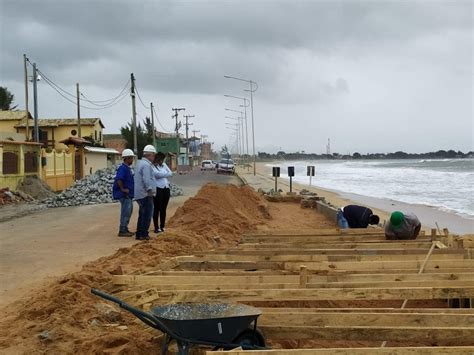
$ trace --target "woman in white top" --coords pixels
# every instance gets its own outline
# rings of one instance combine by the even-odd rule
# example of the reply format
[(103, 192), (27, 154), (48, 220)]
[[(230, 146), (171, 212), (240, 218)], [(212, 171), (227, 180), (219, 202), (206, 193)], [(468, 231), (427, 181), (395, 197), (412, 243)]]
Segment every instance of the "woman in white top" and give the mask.
[[(164, 161), (166, 156), (161, 152), (157, 152), (154, 162), (154, 175), (156, 183), (156, 193), (154, 197), (154, 209), (153, 214), (154, 232), (157, 233), (164, 232), (165, 229), (166, 213), (167, 206), (170, 198), (170, 191), (168, 178), (173, 175), (171, 171)], [(158, 226), (158, 219), (160, 219), (160, 223)]]

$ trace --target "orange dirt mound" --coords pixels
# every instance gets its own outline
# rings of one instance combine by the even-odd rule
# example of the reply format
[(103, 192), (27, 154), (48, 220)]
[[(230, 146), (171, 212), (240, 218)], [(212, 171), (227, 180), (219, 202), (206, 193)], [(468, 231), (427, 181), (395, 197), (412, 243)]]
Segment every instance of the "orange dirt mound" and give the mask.
[[(160, 345), (159, 333), (146, 328), (143, 324), (127, 313), (90, 294), (90, 287), (99, 287), (110, 280), (112, 274), (145, 271), (151, 270), (166, 257), (180, 255), (188, 255), (196, 251), (208, 250), (216, 244), (215, 237), (219, 236), (221, 246), (234, 245), (245, 230), (254, 229), (269, 217), (264, 201), (250, 188), (231, 185), (225, 186), (210, 184), (203, 187), (194, 198), (189, 199), (170, 221), (168, 231), (156, 239), (120, 249), (113, 255), (85, 264), (80, 272), (69, 274), (45, 285), (3, 309), (0, 321), (0, 349), (7, 353), (112, 353), (127, 354), (156, 352)], [(117, 324), (127, 326), (125, 330), (118, 328)]]
[(176, 212), (169, 224), (170, 227), (177, 228), (183, 231), (196, 233), (205, 236), (218, 236), (222, 233), (234, 236), (239, 236), (244, 232), (262, 223), (265, 218), (270, 218), (267, 205), (261, 197), (251, 188), (247, 186), (239, 187), (232, 185), (221, 186), (216, 184), (206, 184), (195, 197), (185, 202)]

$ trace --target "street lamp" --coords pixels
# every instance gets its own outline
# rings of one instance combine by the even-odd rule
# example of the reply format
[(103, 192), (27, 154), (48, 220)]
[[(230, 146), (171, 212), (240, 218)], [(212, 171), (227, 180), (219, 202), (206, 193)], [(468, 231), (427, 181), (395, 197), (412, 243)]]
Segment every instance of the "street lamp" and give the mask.
[[(226, 108), (224, 109), (227, 111), (238, 113), (240, 114), (241, 132), (240, 130), (242, 138), (241, 139), (242, 145), (241, 147), (242, 155), (245, 155), (245, 146), (244, 127), (244, 118), (243, 116), (244, 112), (237, 110)], [(247, 157), (248, 155), (248, 144), (247, 146)], [(245, 162), (245, 158), (243, 161)]]
[(244, 97), (240, 97), (232, 95), (224, 95), (224, 97), (232, 98), (236, 99), (243, 100), (244, 104), (242, 105), (240, 105), (240, 107), (244, 107), (245, 128), (246, 151), (247, 158), (249, 155), (248, 136), (248, 127), (247, 112), (246, 110), (249, 105), (250, 105), (250, 101)]
[(237, 123), (235, 125), (238, 129), (239, 140), (240, 144), (239, 155), (243, 155), (244, 149), (243, 144), (243, 137), (241, 137), (241, 121), (244, 119), (241, 117), (234, 117), (226, 116), (224, 117), (229, 119), (236, 120), (237, 120)]
[[(249, 83), (250, 87), (250, 89), (248, 90), (244, 90), (250, 92), (250, 104), (251, 108), (252, 126), (252, 138), (253, 144), (254, 170), (253, 172), (255, 177), (256, 173), (256, 164), (255, 143), (255, 138), (254, 123), (254, 119), (253, 98), (253, 92), (257, 91), (258, 87), (257, 83), (251, 80), (244, 79), (225, 75), (224, 78), (237, 80), (242, 81)], [(254, 84), (256, 85), (255, 90), (254, 88)]]
[[(230, 130), (234, 131), (236, 140), (236, 144), (237, 154), (240, 154), (239, 149), (240, 151), (239, 144), (239, 139), (238, 128), (232, 127), (233, 126), (237, 126), (237, 124), (230, 124), (226, 123), (226, 129), (230, 129)], [(232, 138), (232, 135), (231, 136)]]

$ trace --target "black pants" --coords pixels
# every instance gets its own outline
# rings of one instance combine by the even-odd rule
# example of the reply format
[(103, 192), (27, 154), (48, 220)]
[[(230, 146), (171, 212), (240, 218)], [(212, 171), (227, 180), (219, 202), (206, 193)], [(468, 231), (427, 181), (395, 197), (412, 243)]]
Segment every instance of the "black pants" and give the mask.
[(165, 228), (166, 215), (166, 211), (167, 207), (170, 197), (170, 188), (156, 188), (156, 197), (155, 195), (154, 200), (153, 221), (155, 230), (158, 229), (158, 218), (160, 218), (160, 223), (159, 228), (161, 229)]

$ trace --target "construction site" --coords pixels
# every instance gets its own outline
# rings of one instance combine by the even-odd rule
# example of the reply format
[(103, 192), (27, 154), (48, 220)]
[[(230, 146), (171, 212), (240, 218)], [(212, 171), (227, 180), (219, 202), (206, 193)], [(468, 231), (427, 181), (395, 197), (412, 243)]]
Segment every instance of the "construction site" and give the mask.
[[(246, 185), (208, 183), (178, 208), (170, 221), (168, 232), (159, 238), (121, 248), (114, 254), (85, 264), (80, 271), (61, 276), (4, 307), (0, 324), (0, 347), (4, 353), (108, 353), (123, 354), (168, 353), (251, 354), (472, 354), (474, 350), (474, 268), (472, 236), (455, 236), (446, 229), (425, 231), (415, 240), (387, 241), (382, 228), (340, 230), (332, 218), (307, 197), (282, 195), (270, 198)], [(226, 314), (234, 321), (246, 315), (252, 319), (236, 329), (236, 333), (225, 342), (231, 346), (218, 346), (224, 342), (205, 338), (215, 330), (207, 327), (199, 317), (190, 315), (196, 307), (215, 304), (237, 306), (238, 314)], [(178, 328), (168, 324), (164, 332), (154, 325), (156, 312), (168, 306), (168, 318), (177, 320)], [(91, 293), (91, 289), (121, 301), (118, 305)], [(173, 317), (169, 307), (180, 306)], [(186, 320), (198, 322), (185, 329)]]

